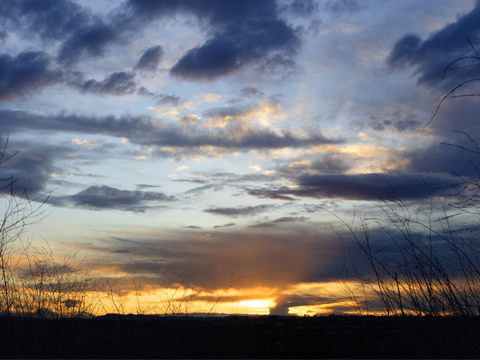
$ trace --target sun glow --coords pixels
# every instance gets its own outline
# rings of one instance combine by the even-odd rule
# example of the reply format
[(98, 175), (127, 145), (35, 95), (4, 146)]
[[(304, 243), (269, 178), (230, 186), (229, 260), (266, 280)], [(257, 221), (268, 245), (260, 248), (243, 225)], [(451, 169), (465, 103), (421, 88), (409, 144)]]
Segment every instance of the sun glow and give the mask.
[(269, 307), (273, 307), (277, 304), (271, 299), (267, 300), (252, 300), (242, 301), (238, 303), (239, 306), (248, 308), (249, 309), (251, 314), (263, 314), (268, 315), (269, 313)]

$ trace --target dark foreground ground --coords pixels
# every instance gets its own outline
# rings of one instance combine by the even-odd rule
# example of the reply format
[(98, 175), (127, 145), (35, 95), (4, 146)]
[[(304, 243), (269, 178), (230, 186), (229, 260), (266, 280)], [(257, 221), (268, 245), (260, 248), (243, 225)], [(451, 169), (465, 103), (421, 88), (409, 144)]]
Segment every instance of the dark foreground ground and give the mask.
[(107, 316), (88, 319), (37, 320), (13, 317), (0, 319), (0, 358), (7, 358), (480, 358), (480, 317), (463, 318), (342, 316), (314, 317), (309, 318), (266, 316), (259, 317), (197, 318), (161, 318), (150, 316)]

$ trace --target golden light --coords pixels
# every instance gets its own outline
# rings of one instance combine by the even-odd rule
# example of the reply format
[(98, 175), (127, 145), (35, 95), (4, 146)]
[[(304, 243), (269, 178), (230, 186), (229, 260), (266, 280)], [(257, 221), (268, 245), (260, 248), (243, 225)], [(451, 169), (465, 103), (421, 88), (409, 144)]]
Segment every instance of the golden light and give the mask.
[(238, 305), (241, 306), (245, 307), (250, 309), (250, 313), (253, 314), (259, 314), (268, 315), (269, 313), (269, 307), (273, 307), (277, 304), (272, 300), (274, 299), (269, 299), (267, 300), (251, 300), (239, 302)]

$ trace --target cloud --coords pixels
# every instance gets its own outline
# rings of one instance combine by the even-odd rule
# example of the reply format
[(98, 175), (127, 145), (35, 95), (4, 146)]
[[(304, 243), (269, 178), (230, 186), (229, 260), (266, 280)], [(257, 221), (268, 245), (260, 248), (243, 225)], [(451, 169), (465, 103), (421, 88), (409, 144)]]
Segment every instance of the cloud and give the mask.
[[(460, 57), (467, 56), (475, 56), (470, 46), (467, 41), (463, 40), (465, 36), (476, 37), (480, 34), (480, 23), (477, 21), (480, 16), (480, 1), (477, 0), (473, 9), (469, 13), (458, 17), (456, 22), (448, 24), (441, 29), (433, 32), (429, 35), (427, 39), (423, 40), (418, 36), (413, 34), (406, 35), (396, 42), (386, 60), (386, 64), (389, 69), (394, 71), (410, 67), (414, 69), (414, 74), (418, 76), (418, 83), (438, 87), (444, 71), (451, 62)], [(449, 88), (453, 85), (451, 80), (460, 83), (462, 79), (473, 78), (476, 70), (475, 67), (457, 71), (454, 77), (449, 73), (446, 77), (444, 86)], [(458, 66), (465, 65), (464, 63), (457, 63)]]
[(185, 228), (192, 229), (199, 229), (203, 228), (199, 226), (189, 225), (190, 226), (185, 226)]
[(325, 3), (324, 8), (327, 11), (331, 12), (335, 15), (351, 14), (360, 10), (360, 7), (357, 0), (330, 0)]
[(148, 160), (150, 158), (147, 156), (138, 156), (134, 157), (131, 161), (135, 163), (142, 161)]
[[(352, 165), (348, 158), (350, 154), (333, 155), (328, 153), (321, 159), (311, 161), (310, 159), (296, 160), (292, 159), (289, 164), (281, 169), (283, 174), (317, 173), (328, 174), (343, 174), (352, 168)], [(360, 151), (358, 152), (354, 155), (359, 156)]]
[(251, 97), (256, 96), (260, 96), (264, 95), (264, 93), (258, 89), (254, 87), (244, 87), (241, 91), (242, 95)]
[[(179, 101), (180, 101), (180, 97), (173, 95), (169, 95), (157, 93), (153, 93), (143, 86), (140, 86), (137, 91), (137, 95), (150, 98), (155, 101), (156, 101), (156, 105), (163, 105), (161, 106), (169, 105), (174, 106), (178, 105)], [(146, 108), (150, 110), (155, 110), (154, 106)]]
[[(14, 34), (42, 41), (44, 45), (59, 44), (55, 50), (56, 56), (50, 56), (44, 52), (25, 52), (13, 57), (7, 54), (0, 55), (0, 78), (5, 79), (0, 86), (0, 101), (10, 100), (61, 83), (71, 86), (84, 93), (121, 96), (135, 93), (152, 98), (158, 106), (177, 105), (180, 100), (178, 96), (153, 93), (140, 86), (138, 90), (134, 72), (116, 71), (101, 80), (91, 79), (83, 80), (85, 75), (74, 68), (80, 60), (105, 57), (108, 47), (114, 44), (124, 46), (133, 40), (137, 34), (154, 21), (164, 17), (179, 14), (190, 14), (205, 24), (208, 38), (204, 44), (191, 49), (170, 69), (170, 74), (176, 78), (190, 80), (215, 80), (256, 63), (263, 69), (279, 66), (293, 67), (294, 61), (290, 58), (295, 55), (300, 47), (301, 41), (296, 31), (282, 19), (276, 2), (271, 0), (233, 4), (216, 1), (198, 4), (183, 0), (170, 4), (165, 3), (149, 4), (142, 1), (128, 1), (107, 14), (95, 14), (89, 9), (71, 1), (48, 2), (39, 7), (28, 1), (16, 2), (3, 2), (0, 6), (0, 18)], [(164, 50), (158, 45), (147, 49), (133, 68), (139, 71), (155, 71), (162, 60)], [(218, 101), (212, 93), (205, 101)], [(292, 9), (301, 6), (297, 3)]]
[(258, 165), (255, 165), (247, 167), (250, 169), (253, 169), (255, 171), (261, 171), (261, 167)]
[(129, 250), (113, 250), (115, 251), (111, 251), (110, 253), (117, 254), (124, 254), (131, 253), (131, 251)]
[(72, 84), (77, 88), (83, 93), (89, 93), (101, 95), (114, 95), (118, 96), (129, 95), (135, 93), (136, 89), (136, 82), (134, 81), (135, 75), (134, 73), (120, 72), (115, 72), (106, 77), (103, 81), (99, 81), (92, 79), (89, 80), (80, 84)]
[(92, 142), (85, 140), (82, 141), (78, 139), (74, 139), (73, 138), (72, 143), (82, 146), (96, 146), (97, 144), (97, 142), (95, 141)]
[[(422, 178), (417, 174), (394, 173), (390, 174), (376, 173), (369, 174), (347, 175), (303, 175), (296, 179), (297, 186), (293, 188), (282, 187), (275, 189), (246, 189), (250, 195), (261, 198), (267, 198), (285, 200), (294, 200), (294, 196), (299, 197), (308, 197), (322, 199), (369, 200), (378, 200), (381, 198), (389, 198), (393, 196), (392, 188), (396, 197), (403, 200), (421, 200), (429, 198), (429, 192)], [(458, 181), (452, 176), (424, 174), (423, 178), (427, 183), (436, 188), (452, 185)], [(438, 191), (437, 195), (448, 194), (450, 190), (443, 189)]]
[(318, 11), (319, 7), (319, 3), (314, 0), (294, 0), (285, 5), (282, 9), (283, 12), (289, 13), (295, 16), (300, 16), (309, 17), (313, 15)]
[(0, 110), (1, 123), (0, 128), (9, 131), (20, 129), (24, 131), (49, 130), (87, 134), (99, 134), (122, 138), (127, 138), (130, 143), (157, 148), (151, 154), (168, 157), (178, 157), (181, 153), (199, 155), (202, 147), (206, 148), (206, 156), (218, 154), (211, 147), (221, 148), (228, 152), (235, 151), (250, 151), (254, 149), (271, 149), (293, 147), (306, 147), (315, 145), (340, 143), (344, 140), (328, 138), (321, 133), (312, 131), (305, 135), (298, 135), (288, 129), (284, 129), (274, 132), (268, 129), (238, 129), (234, 127), (217, 129), (192, 128), (187, 133), (180, 124), (163, 123), (152, 118), (141, 116), (124, 116), (117, 118), (112, 116), (96, 117), (69, 115), (62, 114), (49, 116), (36, 115), (25, 112), (21, 112), (6, 110)]
[(250, 195), (260, 198), (271, 199), (276, 200), (280, 200), (295, 201), (296, 199), (290, 196), (284, 194), (289, 194), (290, 189), (286, 188), (275, 189), (277, 190), (267, 189), (247, 189), (247, 193)]
[(255, 206), (235, 207), (228, 208), (226, 207), (221, 207), (211, 208), (203, 210), (203, 211), (208, 213), (230, 217), (249, 216), (257, 215), (263, 212), (272, 210), (276, 207), (272, 205), (259, 205)]
[(300, 40), (295, 31), (282, 20), (272, 17), (267, 17), (262, 19), (248, 19), (241, 23), (227, 25), (202, 45), (189, 50), (170, 70), (170, 74), (174, 77), (190, 81), (215, 80), (238, 71), (249, 65), (268, 59), (272, 52), (280, 51), (289, 56), (295, 55), (300, 46)]
[(221, 225), (214, 226), (214, 230), (215, 229), (221, 228), (234, 226), (237, 224), (235, 223), (227, 223), (229, 224)]
[(16, 97), (22, 97), (35, 92), (41, 91), (46, 87), (55, 84), (61, 83), (64, 79), (64, 72), (51, 66), (51, 58), (44, 52), (35, 52), (32, 51), (20, 53), (14, 57), (8, 54), (4, 54), (0, 55), (0, 102), (11, 100)]
[(138, 70), (150, 72), (154, 72), (158, 67), (163, 57), (163, 50), (161, 46), (157, 45), (149, 48), (145, 51), (140, 59), (133, 69)]
[(170, 70), (170, 74), (177, 78), (191, 81), (214, 80), (231, 74), (255, 63), (260, 63), (266, 58), (276, 53), (291, 56), (295, 55), (300, 46), (301, 41), (295, 30), (282, 19), (277, 3), (273, 0), (255, 1), (244, 1), (237, 3), (224, 2), (217, 0), (199, 3), (186, 0), (180, 0), (173, 3), (161, 2), (135, 1), (131, 0), (126, 4), (138, 22), (142, 21), (147, 23), (163, 17), (170, 17), (178, 13), (193, 15), (206, 27), (208, 38), (206, 42), (187, 51)]
[[(95, 14), (90, 9), (72, 1), (66, 0), (46, 3), (40, 6), (28, 1), (17, 2), (13, 1), (1, 2), (0, 17), (9, 30), (40, 41), (46, 44), (58, 44), (56, 61), (65, 68), (73, 68), (80, 60), (103, 58), (111, 45), (124, 45), (134, 40), (142, 30), (156, 21), (166, 18), (170, 18), (178, 14), (191, 15), (201, 24), (207, 36), (206, 42), (187, 51), (170, 70), (170, 74), (176, 78), (193, 81), (204, 80), (213, 80), (233, 73), (254, 64), (260, 64), (267, 59), (275, 59), (277, 54), (287, 61), (296, 54), (301, 45), (301, 40), (295, 29), (287, 24), (276, 1), (270, 0), (233, 3), (216, 0), (205, 2), (194, 2), (187, 0), (179, 0), (172, 3), (135, 0), (126, 1), (107, 14)], [(162, 60), (163, 50), (157, 45), (146, 50), (135, 66), (136, 71), (154, 71)], [(294, 14), (306, 13), (315, 7), (315, 3), (294, 1), (291, 5), (289, 11)]]
[[(16, 137), (10, 137), (8, 146), (4, 158), (6, 158), (18, 151), (18, 153), (10, 159), (2, 164), (1, 171), (4, 175), (1, 179), (5, 179), (7, 173), (9, 180), (11, 175), (16, 180), (15, 187), (19, 193), (26, 189), (30, 198), (33, 199), (45, 193), (49, 193), (51, 189), (48, 185), (56, 179), (63, 178), (70, 178), (73, 176), (95, 176), (91, 174), (87, 174), (71, 173), (72, 169), (65, 166), (64, 160), (68, 162), (73, 161), (66, 156), (72, 152), (73, 145), (70, 143), (61, 143), (37, 142), (30, 140), (25, 140), (19, 139)], [(3, 129), (0, 121), (0, 143), (2, 145), (2, 151), (6, 140), (1, 134), (7, 134), (9, 128)], [(88, 153), (84, 158), (88, 160)], [(5, 180), (0, 182), (5, 184)]]
[(177, 180), (171, 180), (174, 182), (189, 182), (193, 183), (204, 184), (208, 182), (207, 180), (199, 179), (179, 179)]
[[(202, 194), (204, 191), (213, 189), (215, 191), (219, 191), (223, 189), (223, 187), (218, 185), (210, 184), (209, 185), (199, 186), (201, 187), (196, 187), (185, 192), (183, 193), (186, 194)], [(175, 180), (173, 181), (177, 181), (179, 180)]]
[(159, 208), (158, 203), (170, 202), (176, 200), (173, 196), (168, 196), (159, 192), (151, 192), (135, 190), (136, 191), (121, 190), (103, 185), (101, 186), (91, 186), (74, 195), (64, 196), (55, 196), (50, 198), (49, 204), (61, 207), (71, 207), (88, 209), (93, 210), (115, 210), (137, 212), (144, 212), (150, 209)]
[(92, 16), (87, 24), (82, 25), (74, 24), (79, 26), (68, 34), (59, 51), (58, 57), (58, 61), (63, 64), (69, 66), (76, 64), (82, 58), (102, 58), (105, 54), (105, 48), (112, 43), (118, 43), (123, 39), (123, 35), (129, 30), (127, 26), (122, 26), (117, 23), (109, 23), (98, 17)]
[(17, 28), (24, 29), (24, 34), (32, 35), (43, 40), (59, 40), (63, 38), (70, 32), (87, 20), (93, 15), (86, 10), (82, 9), (81, 5), (75, 3), (70, 1), (58, 1), (46, 2), (39, 6), (35, 2), (23, 1), (4, 1), (1, 5), (0, 15), (8, 29)]
[(272, 221), (272, 223), (276, 223), (293, 222), (303, 222), (309, 219), (310, 218), (300, 217), (285, 217), (279, 218), (275, 220)]
[(3, 1), (0, 6), (0, 17), (9, 30), (17, 32), (27, 38), (33, 38), (47, 43), (60, 42), (57, 60), (64, 65), (71, 65), (76, 63), (83, 57), (100, 57), (104, 55), (106, 45), (124, 40), (123, 35), (132, 29), (118, 14), (111, 17), (95, 15), (88, 9), (70, 0), (42, 2), (41, 7), (37, 2), (25, 1)]
[(251, 228), (267, 228), (274, 227), (276, 223), (277, 224), (282, 223), (303, 222), (304, 222), (310, 219), (302, 216), (300, 217), (285, 217), (279, 218), (269, 222), (265, 222), (254, 225), (248, 226)]
[(202, 93), (195, 96), (196, 101), (197, 100), (211, 102), (215, 102), (219, 101), (222, 97), (222, 95), (214, 93)]
[[(476, 177), (478, 173), (477, 169), (473, 166), (471, 157), (467, 151), (455, 146), (449, 146), (436, 143), (415, 151), (411, 150), (405, 150), (403, 156), (409, 160), (405, 165), (403, 169), (409, 172), (440, 173), (449, 174), (453, 171), (460, 176), (469, 177)], [(460, 137), (454, 137), (442, 142), (450, 143), (462, 146), (469, 145), (465, 140)]]
[(156, 103), (158, 105), (170, 105), (174, 106), (178, 105), (179, 101), (180, 101), (180, 97), (173, 95), (158, 94)]
[[(268, 72), (273, 73), (279, 68), (289, 69), (293, 70), (296, 69), (296, 65), (295, 61), (280, 54), (276, 54), (272, 56), (266, 57), (264, 62), (260, 65), (259, 69), (263, 72)], [(287, 77), (285, 74), (283, 78)]]
[(183, 171), (188, 169), (190, 167), (186, 165), (183, 166), (179, 167), (175, 170), (178, 171)]
[(149, 188), (156, 188), (161, 187), (160, 185), (156, 185), (142, 184), (136, 184), (135, 187), (140, 190), (146, 189)]
[[(162, 279), (157, 275), (166, 269), (195, 269), (195, 275), (192, 279), (192, 284), (207, 290), (213, 285), (220, 286), (228, 283), (233, 272), (234, 279), (243, 276), (241, 283), (243, 294), (248, 293), (248, 289), (264, 286), (280, 291), (298, 282), (318, 282), (319, 266), (322, 270), (330, 266), (322, 259), (322, 253), (335, 254), (342, 249), (338, 242), (333, 241), (325, 235), (326, 228), (317, 225), (311, 226), (306, 222), (300, 227), (292, 226), (288, 232), (272, 229), (266, 232), (261, 229), (236, 230), (232, 226), (225, 232), (220, 229), (208, 234), (195, 228), (170, 230), (168, 236), (161, 232), (147, 235), (143, 232), (125, 231), (120, 239), (114, 234), (101, 238), (98, 246), (85, 246), (83, 251), (93, 251), (97, 254), (107, 253), (119, 249), (130, 250), (133, 255), (132, 266), (138, 266), (156, 282), (160, 283)], [(116, 259), (112, 257), (112, 265)]]
[(268, 126), (272, 123), (283, 119), (287, 117), (287, 112), (282, 110), (282, 103), (277, 100), (269, 98), (264, 99), (257, 99), (257, 103), (246, 105), (233, 105), (210, 108), (202, 112), (202, 117), (206, 119), (205, 126), (213, 127), (240, 126), (246, 127), (247, 125), (251, 127), (258, 126)]
[[(282, 227), (263, 229), (258, 227), (245, 230), (231, 228), (226, 231), (218, 230), (208, 233), (203, 231), (184, 229), (151, 231), (124, 229), (120, 237), (117, 232), (107, 233), (99, 238), (95, 235), (98, 245), (85, 245), (83, 251), (90, 251), (101, 256), (105, 253), (103, 267), (108, 269), (119, 261), (113, 256), (108, 257), (114, 249), (130, 250), (132, 257), (131, 264), (141, 269), (143, 275), (151, 281), (152, 289), (161, 284), (162, 279), (159, 275), (167, 269), (195, 269), (195, 275), (192, 279), (192, 285), (201, 289), (210, 289), (212, 285), (221, 286), (228, 283), (233, 275), (235, 279), (241, 277), (241, 296), (247, 297), (255, 288), (276, 298), (278, 307), (306, 305), (311, 303), (315, 300), (323, 304), (338, 302), (336, 291), (332, 291), (332, 285), (339, 279), (335, 278), (336, 271), (344, 265), (346, 270), (354, 272), (351, 260), (357, 269), (361, 269), (365, 277), (375, 276), (368, 265), (368, 261), (359, 254), (358, 247), (349, 241), (341, 242), (326, 223), (310, 223), (306, 221), (299, 224), (291, 223), (287, 231)], [(397, 249), (386, 232), (389, 229), (380, 229), (371, 227), (369, 237), (372, 253), (383, 252), (390, 258), (399, 260)], [(336, 227), (340, 236), (352, 236), (340, 228)], [(357, 233), (360, 240), (364, 239), (361, 227)], [(414, 232), (411, 238), (422, 238), (421, 234)], [(433, 244), (443, 244), (433, 237)], [(312, 299), (312, 294), (324, 294)], [(398, 233), (399, 247), (403, 244)]]

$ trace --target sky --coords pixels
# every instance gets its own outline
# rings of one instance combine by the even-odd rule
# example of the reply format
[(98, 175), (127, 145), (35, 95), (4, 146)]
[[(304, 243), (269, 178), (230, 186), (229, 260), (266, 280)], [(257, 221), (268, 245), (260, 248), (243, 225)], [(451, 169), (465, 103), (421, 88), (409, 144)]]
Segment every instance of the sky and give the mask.
[[(353, 217), (379, 214), (378, 200), (392, 194), (413, 206), (420, 206), (430, 198), (425, 183), (433, 186), (438, 197), (448, 194), (442, 187), (476, 175), (475, 155), (442, 143), (471, 146), (464, 133), (479, 134), (477, 97), (446, 98), (431, 121), (442, 98), (457, 85), (476, 76), (476, 67), (443, 72), (454, 59), (476, 55), (466, 36), (476, 45), (480, 34), (480, 0), (384, 0), (264, 0), (260, 1), (186, 0), (169, 1), (3, 0), (0, 5), (0, 144), (8, 143), (7, 154), (19, 153), (0, 167), (2, 178), (13, 176), (20, 188), (27, 187), (30, 199), (49, 194), (45, 218), (24, 234), (35, 241), (46, 241), (59, 253), (79, 249), (106, 274), (125, 264), (135, 267), (149, 295), (162, 284), (164, 271), (195, 271), (190, 283), (206, 299), (224, 290), (231, 280), (240, 279), (222, 300), (255, 313), (300, 314), (315, 305), (333, 308), (345, 300), (325, 274), (334, 270), (331, 260), (345, 249), (332, 235), (331, 225)], [(454, 94), (471, 94), (476, 84), (469, 83)]]

